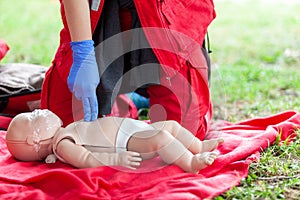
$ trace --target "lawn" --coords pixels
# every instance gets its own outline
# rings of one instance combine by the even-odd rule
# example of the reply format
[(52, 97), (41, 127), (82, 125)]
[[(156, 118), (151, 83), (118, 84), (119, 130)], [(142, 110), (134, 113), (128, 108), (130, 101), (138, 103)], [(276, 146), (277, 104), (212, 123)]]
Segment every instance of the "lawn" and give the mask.
[[(211, 88), (214, 105), (214, 119), (224, 119), (228, 121), (237, 121), (254, 117), (264, 116), (288, 110), (300, 111), (300, 36), (300, 2), (296, 1), (242, 0), (238, 1), (230, 0), (215, 0), (217, 17), (209, 28), (209, 32), (212, 51), (212, 70)], [(216, 198), (217, 200), (224, 199), (300, 199), (300, 144), (299, 139), (293, 144), (274, 145), (262, 152), (260, 162), (251, 164), (248, 177), (242, 181), (240, 185), (223, 194)]]
[(300, 110), (300, 83), (299, 79), (300, 71), (300, 14), (298, 11), (300, 8), (300, 3), (285, 3), (279, 0), (272, 1), (264, 0), (239, 1), (227, 0), (215, 0), (217, 17), (209, 28), (209, 32), (212, 49), (213, 75), (211, 82), (212, 94), (215, 105), (216, 117), (234, 121), (246, 118), (271, 114), (289, 109)]
[[(255, 117), (269, 115), (288, 110), (300, 111), (300, 11), (300, 3), (296, 0), (215, 0), (217, 16), (209, 28), (210, 43), (211, 47), (212, 73), (210, 84), (214, 106), (214, 120), (225, 120), (234, 122)], [(17, 62), (34, 63), (49, 66), (56, 50), (59, 40), (59, 32), (62, 27), (59, 12), (59, 5), (58, 0), (45, 0), (41, 1), (35, 0), (20, 1), (14, 0), (0, 0), (0, 38), (6, 40), (11, 49), (2, 63)], [(248, 177), (242, 181), (240, 185), (215, 198), (219, 199), (300, 199), (300, 144), (299, 139), (291, 144), (274, 145), (263, 152), (259, 162), (251, 164)]]
[(14, 0), (0, 0), (0, 37), (6, 41), (11, 48), (4, 60), (1, 62), (18, 62), (31, 63), (49, 66), (51, 62), (59, 42), (59, 31), (62, 26), (60, 16), (58, 0), (45, 0), (41, 1), (37, 0), (28, 0), (24, 1)]

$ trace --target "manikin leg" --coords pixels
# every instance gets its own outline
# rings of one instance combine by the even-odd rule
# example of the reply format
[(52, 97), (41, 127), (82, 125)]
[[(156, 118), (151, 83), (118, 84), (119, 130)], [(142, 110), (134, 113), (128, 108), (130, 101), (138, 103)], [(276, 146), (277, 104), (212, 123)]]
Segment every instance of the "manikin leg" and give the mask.
[(144, 155), (150, 155), (148, 154), (156, 155), (152, 153), (157, 153), (161, 158), (165, 162), (169, 164), (174, 164), (178, 166), (184, 170), (188, 172), (195, 173), (201, 169), (205, 168), (208, 165), (212, 164), (218, 155), (218, 152), (207, 152), (194, 155), (176, 138), (173, 135), (166, 131), (147, 131), (141, 132), (136, 133), (133, 137), (131, 137), (128, 143), (128, 151), (135, 151), (141, 153), (141, 157), (145, 159)]
[(214, 150), (218, 145), (224, 141), (222, 138), (219, 138), (207, 140), (202, 141), (197, 138), (188, 130), (180, 125), (178, 122), (174, 121), (161, 121), (163, 122), (158, 122), (151, 124), (154, 127), (158, 130), (165, 130), (172, 134), (175, 138), (179, 140), (184, 146), (194, 154), (204, 152), (208, 152)]

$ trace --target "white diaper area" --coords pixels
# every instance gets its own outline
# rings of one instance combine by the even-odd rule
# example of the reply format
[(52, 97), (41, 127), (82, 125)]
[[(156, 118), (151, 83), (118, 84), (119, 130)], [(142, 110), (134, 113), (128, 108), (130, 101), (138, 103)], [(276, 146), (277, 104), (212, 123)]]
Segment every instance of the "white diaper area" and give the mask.
[(148, 130), (154, 130), (154, 128), (150, 125), (143, 121), (136, 120), (129, 118), (125, 118), (122, 122), (122, 123), (118, 131), (116, 141), (116, 152), (127, 151), (127, 144), (130, 137), (137, 132)]

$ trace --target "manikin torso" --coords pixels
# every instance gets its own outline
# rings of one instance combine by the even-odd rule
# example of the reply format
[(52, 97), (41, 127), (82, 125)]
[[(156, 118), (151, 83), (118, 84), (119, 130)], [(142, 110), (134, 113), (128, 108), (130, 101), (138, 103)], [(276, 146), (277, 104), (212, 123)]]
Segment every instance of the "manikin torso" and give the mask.
[(67, 138), (63, 135), (73, 134), (74, 138), (69, 138), (73, 141), (75, 137), (76, 138), (74, 142), (85, 147), (90, 151), (95, 152), (115, 152), (115, 147), (117, 134), (119, 129), (120, 125), (124, 119), (115, 117), (111, 120), (112, 117), (105, 117), (92, 122), (85, 122), (81, 121), (75, 122), (69, 125), (65, 129), (61, 129), (57, 132), (55, 137), (54, 142), (59, 142), (56, 138), (61, 137)]

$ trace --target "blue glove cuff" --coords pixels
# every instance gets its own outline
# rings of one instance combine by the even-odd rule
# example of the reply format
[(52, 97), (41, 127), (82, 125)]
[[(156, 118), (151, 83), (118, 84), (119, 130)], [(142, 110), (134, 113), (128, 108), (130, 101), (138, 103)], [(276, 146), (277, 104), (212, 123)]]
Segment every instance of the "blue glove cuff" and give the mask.
[(71, 46), (73, 52), (79, 52), (77, 53), (84, 52), (88, 52), (94, 49), (94, 41), (92, 40), (84, 40), (82, 41), (78, 41), (70, 42), (70, 46)]
[(70, 45), (72, 49), (73, 53), (73, 62), (79, 64), (76, 66), (80, 66), (82, 63), (89, 55), (90, 58), (93, 53), (94, 55), (94, 41), (92, 40), (82, 40), (84, 41), (79, 41), (71, 42)]

